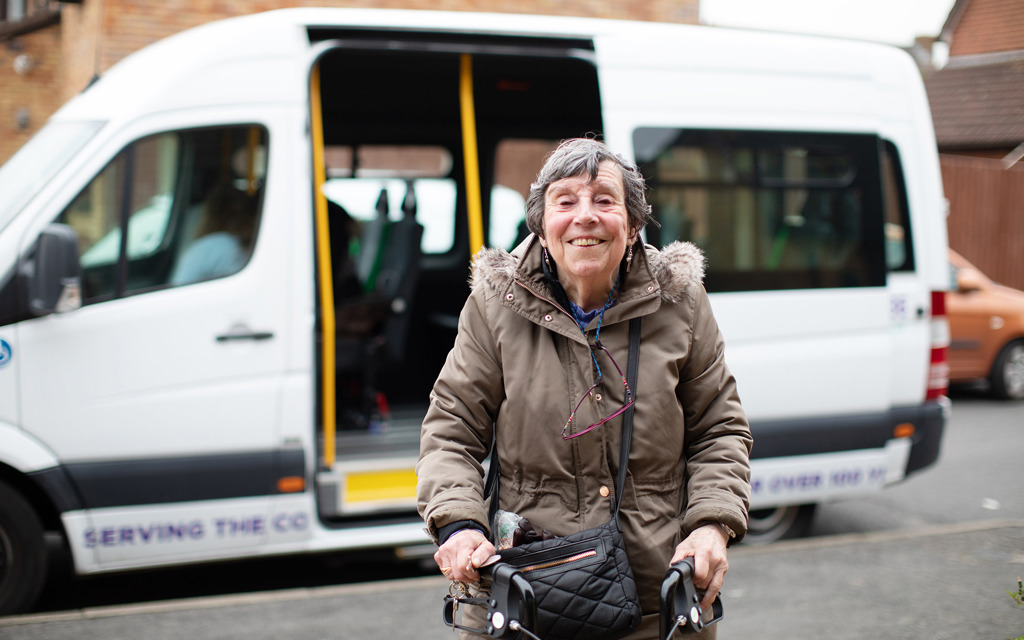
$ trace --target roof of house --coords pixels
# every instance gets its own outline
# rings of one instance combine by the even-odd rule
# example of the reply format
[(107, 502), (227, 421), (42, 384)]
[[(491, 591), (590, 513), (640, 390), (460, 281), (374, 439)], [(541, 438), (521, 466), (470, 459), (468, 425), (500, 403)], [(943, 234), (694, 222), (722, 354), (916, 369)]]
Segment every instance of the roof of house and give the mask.
[(969, 0), (955, 0), (955, 1), (939, 34), (939, 39), (947, 43), (951, 41), (954, 33), (966, 9)]
[(946, 67), (926, 78), (926, 87), (932, 112), (938, 146), (942, 148), (1014, 148), (1024, 140), (1024, 51), (953, 57)]
[(1019, 50), (1024, 48), (1024, 4), (1019, 0), (956, 0), (938, 37), (950, 46), (949, 55), (952, 57)]

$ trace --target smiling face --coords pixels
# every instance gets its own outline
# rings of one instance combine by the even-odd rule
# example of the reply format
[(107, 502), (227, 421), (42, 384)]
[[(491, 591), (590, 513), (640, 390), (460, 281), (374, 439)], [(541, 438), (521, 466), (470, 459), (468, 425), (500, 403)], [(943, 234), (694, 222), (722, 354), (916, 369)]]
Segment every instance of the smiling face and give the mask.
[(619, 265), (632, 238), (625, 201), (625, 191), (621, 171), (613, 162), (605, 161), (600, 164), (597, 176), (592, 182), (587, 175), (570, 177), (551, 183), (546, 190), (543, 222), (544, 236), (541, 241), (558, 267), (559, 279), (571, 300), (586, 310), (603, 307), (618, 274)]

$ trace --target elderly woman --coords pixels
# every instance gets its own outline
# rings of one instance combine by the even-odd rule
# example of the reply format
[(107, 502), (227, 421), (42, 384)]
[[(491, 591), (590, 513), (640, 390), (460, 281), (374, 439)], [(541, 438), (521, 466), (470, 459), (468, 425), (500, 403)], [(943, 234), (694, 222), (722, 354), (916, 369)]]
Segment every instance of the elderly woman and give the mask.
[(619, 516), (644, 615), (642, 626), (630, 638), (656, 638), (659, 588), (669, 565), (687, 556), (695, 558), (695, 585), (707, 591), (702, 604), (707, 608), (721, 588), (728, 567), (726, 546), (745, 534), (749, 499), (749, 453), (752, 440), (733, 377), (724, 361), (724, 345), (703, 286), (703, 256), (694, 245), (676, 242), (659, 251), (638, 241), (638, 233), (650, 219), (643, 178), (633, 165), (590, 138), (565, 141), (546, 161), (527, 201), (527, 223), (533, 234), (511, 253), (485, 248), (475, 259), (471, 294), (461, 314), (457, 339), (435, 384), (422, 430), (418, 478), (419, 510), (439, 546), (434, 558), (449, 580), (478, 582), (478, 569), (496, 550), (489, 538), (488, 508), (483, 493), (483, 463), (496, 436), (500, 473), (499, 507), (527, 518), (534, 528), (563, 536), (607, 523), (614, 491), (626, 387), (615, 370), (627, 368), (630, 318), (643, 317), (632, 444)]

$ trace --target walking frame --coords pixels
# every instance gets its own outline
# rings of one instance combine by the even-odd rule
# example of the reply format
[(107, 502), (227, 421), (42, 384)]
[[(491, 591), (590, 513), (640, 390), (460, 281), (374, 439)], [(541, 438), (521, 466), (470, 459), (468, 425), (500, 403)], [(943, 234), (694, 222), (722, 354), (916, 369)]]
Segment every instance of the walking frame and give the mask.
[[(536, 626), (536, 605), (532, 587), (519, 570), (505, 563), (499, 562), (480, 569), (482, 577), (489, 577), (493, 580), (489, 597), (472, 597), (464, 583), (453, 582), (448, 595), (444, 597), (443, 620), (448, 627), (473, 632), (487, 638), (508, 638), (512, 640), (543, 640), (532, 631)], [(712, 620), (704, 621), (699, 603), (700, 595), (693, 583), (694, 565), (691, 556), (669, 567), (661, 587), (659, 619), (659, 639), (670, 640), (678, 630), (682, 634), (697, 633), (723, 619), (724, 613), (720, 595), (716, 595), (712, 608)], [(472, 628), (456, 623), (456, 615), (461, 605), (486, 607), (487, 611), (484, 628)]]

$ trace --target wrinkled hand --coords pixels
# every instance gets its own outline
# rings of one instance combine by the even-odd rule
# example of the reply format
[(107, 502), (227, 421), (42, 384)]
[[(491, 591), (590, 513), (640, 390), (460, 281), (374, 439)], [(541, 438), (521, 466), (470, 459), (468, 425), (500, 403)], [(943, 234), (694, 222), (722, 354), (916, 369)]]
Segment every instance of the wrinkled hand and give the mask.
[(728, 536), (719, 526), (712, 524), (699, 527), (693, 531), (676, 548), (670, 564), (674, 564), (689, 556), (694, 558), (694, 570), (693, 583), (696, 588), (706, 591), (700, 604), (703, 610), (712, 605), (723, 584), (725, 574), (729, 568), (726, 550)]
[(475, 529), (464, 529), (450, 536), (446, 542), (442, 544), (434, 555), (434, 559), (441, 571), (447, 579), (470, 583), (478, 582), (480, 577), (477, 568), (484, 564), (495, 552), (495, 548), (483, 533)]

